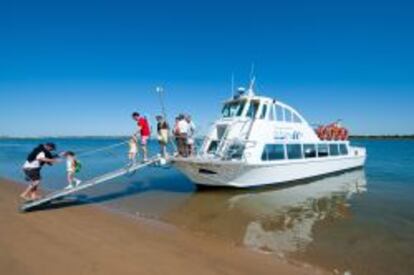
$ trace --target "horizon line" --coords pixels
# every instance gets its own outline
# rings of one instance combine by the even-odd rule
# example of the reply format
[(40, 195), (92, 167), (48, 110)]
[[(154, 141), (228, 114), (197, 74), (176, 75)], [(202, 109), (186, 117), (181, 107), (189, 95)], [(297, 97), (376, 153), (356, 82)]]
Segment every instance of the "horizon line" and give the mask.
[[(53, 138), (51, 139), (57, 138), (55, 139), (64, 138), (122, 138), (131, 136), (132, 135), (122, 134), (117, 135), (115, 134), (113, 135), (48, 135), (26, 136), (20, 136), (4, 135), (0, 135), (0, 139), (42, 139)], [(354, 134), (349, 136), (350, 138), (361, 137), (398, 137), (402, 138), (407, 137), (413, 137), (414, 139), (414, 133), (412, 134)], [(205, 136), (206, 135), (200, 135), (195, 138), (201, 138)], [(156, 138), (156, 136), (151, 134), (150, 138)]]

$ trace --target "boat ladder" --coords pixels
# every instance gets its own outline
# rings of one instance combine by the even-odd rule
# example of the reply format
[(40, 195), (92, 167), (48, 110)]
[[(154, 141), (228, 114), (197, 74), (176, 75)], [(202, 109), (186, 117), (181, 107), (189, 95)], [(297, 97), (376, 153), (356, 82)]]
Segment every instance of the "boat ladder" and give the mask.
[(156, 157), (152, 158), (147, 161), (142, 163), (138, 163), (122, 168), (88, 180), (81, 184), (77, 186), (70, 189), (62, 190), (53, 192), (40, 199), (24, 203), (20, 208), (21, 211), (24, 212), (36, 207), (46, 204), (53, 201), (64, 197), (78, 192), (92, 187), (97, 185), (138, 170), (146, 167), (150, 165), (158, 163), (161, 161), (161, 156)]

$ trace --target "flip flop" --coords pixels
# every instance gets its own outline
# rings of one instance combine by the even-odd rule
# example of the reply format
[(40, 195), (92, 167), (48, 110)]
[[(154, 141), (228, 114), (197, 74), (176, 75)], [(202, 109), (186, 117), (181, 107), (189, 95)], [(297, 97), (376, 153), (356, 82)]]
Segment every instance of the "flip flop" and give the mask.
[(35, 200), (27, 198), (23, 200), (25, 201), (23, 203), (25, 204), (30, 203), (34, 201)]
[(38, 196), (35, 198), (30, 200), (35, 201), (43, 198), (42, 197), (42, 196)]
[(27, 201), (32, 200), (30, 198), (22, 196), (20, 196), (18, 197), (22, 200)]

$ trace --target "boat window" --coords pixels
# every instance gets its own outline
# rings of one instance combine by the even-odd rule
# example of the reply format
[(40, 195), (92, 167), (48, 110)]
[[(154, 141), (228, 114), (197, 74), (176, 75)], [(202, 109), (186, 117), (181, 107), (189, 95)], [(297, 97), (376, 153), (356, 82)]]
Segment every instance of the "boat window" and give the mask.
[(274, 119), (275, 121), (275, 106), (273, 103), (271, 106), (270, 104), (269, 116), (269, 120), (273, 121)]
[(289, 109), (285, 108), (284, 110), (285, 120), (287, 122), (292, 122), (292, 113)]
[(209, 146), (207, 152), (210, 153), (215, 153), (217, 149), (218, 145), (218, 141), (214, 140), (209, 144)]
[(237, 116), (241, 116), (243, 112), (244, 106), (245, 108), (246, 101), (236, 101), (234, 102), (230, 102), (225, 104), (222, 110), (222, 116), (225, 118), (233, 117)]
[(338, 156), (339, 154), (339, 149), (338, 144), (329, 144), (329, 151), (331, 156)]
[(302, 158), (302, 146), (299, 144), (288, 144), (287, 147), (287, 153), (288, 159), (298, 159)]
[(299, 116), (295, 113), (293, 113), (293, 122), (296, 123), (302, 123), (302, 121)]
[(259, 102), (257, 101), (251, 101), (249, 105), (249, 106), (246, 116), (251, 118), (255, 118), (259, 107)]
[(267, 104), (263, 104), (261, 113), (260, 118), (261, 119), (265, 119), (267, 114), (267, 108), (268, 110), (267, 106), (268, 106)]
[(315, 158), (317, 154), (316, 153), (316, 145), (314, 144), (305, 144), (304, 147), (304, 154), (305, 158)]
[(343, 155), (348, 155), (348, 149), (346, 145), (347, 144), (340, 144), (340, 154)]
[(284, 121), (284, 118), (283, 109), (280, 105), (276, 105), (276, 117), (277, 121)]
[(262, 159), (263, 161), (268, 160), (281, 160), (285, 159), (285, 155), (284, 146), (283, 144), (268, 144), (266, 145), (265, 146), (262, 155)]
[(318, 157), (326, 157), (330, 154), (329, 153), (327, 144), (318, 144)]

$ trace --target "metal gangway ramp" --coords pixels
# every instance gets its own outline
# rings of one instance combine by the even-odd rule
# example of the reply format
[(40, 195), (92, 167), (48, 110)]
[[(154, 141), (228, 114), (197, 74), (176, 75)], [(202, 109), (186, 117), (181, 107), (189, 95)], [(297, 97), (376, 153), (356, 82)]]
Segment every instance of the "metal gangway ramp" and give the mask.
[(57, 191), (51, 193), (42, 198), (37, 200), (24, 203), (20, 208), (20, 211), (24, 212), (36, 207), (46, 204), (53, 201), (78, 192), (108, 181), (113, 179), (124, 175), (138, 170), (153, 164), (160, 162), (161, 158), (160, 155), (156, 157), (152, 158), (147, 161), (143, 163), (137, 163), (105, 174), (91, 179), (86, 181), (78, 186), (74, 187), (70, 189)]

